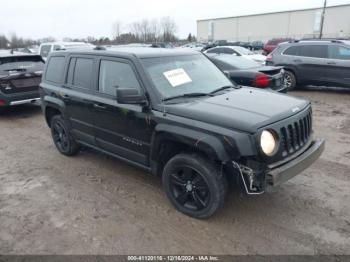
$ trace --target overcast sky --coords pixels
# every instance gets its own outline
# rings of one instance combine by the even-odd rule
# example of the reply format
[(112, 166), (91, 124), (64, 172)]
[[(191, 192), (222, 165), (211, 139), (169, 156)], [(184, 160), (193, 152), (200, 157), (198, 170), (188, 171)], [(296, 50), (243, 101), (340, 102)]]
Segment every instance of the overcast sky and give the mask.
[[(35, 39), (50, 36), (60, 39), (66, 36), (76, 38), (91, 36), (97, 37), (104, 36), (112, 36), (112, 25), (114, 21), (119, 20), (123, 23), (125, 30), (127, 30), (127, 25), (136, 20), (147, 18), (159, 18), (163, 16), (169, 16), (175, 19), (178, 26), (178, 35), (183, 37), (190, 33), (196, 34), (196, 20), (200, 19), (251, 14), (267, 12), (318, 7), (323, 5), (323, 0), (214, 0), (139, 0), (60, 0), (56, 1), (48, 0), (14, 0), (6, 1), (2, 0), (0, 12), (0, 34), (8, 35), (12, 32), (16, 32), (20, 36), (33, 38)], [(339, 4), (350, 3), (350, 0), (328, 0), (330, 6)]]

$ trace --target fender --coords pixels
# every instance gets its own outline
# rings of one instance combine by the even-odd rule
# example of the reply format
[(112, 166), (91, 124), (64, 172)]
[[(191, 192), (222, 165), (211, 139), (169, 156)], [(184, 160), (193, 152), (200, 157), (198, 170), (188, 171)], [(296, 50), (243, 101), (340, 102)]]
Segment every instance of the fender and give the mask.
[(57, 109), (62, 112), (64, 112), (65, 106), (64, 102), (61, 100), (55, 97), (51, 96), (45, 95), (43, 99), (43, 101), (45, 105), (45, 107), (48, 106), (53, 107)]
[(45, 95), (43, 99), (42, 100), (42, 110), (46, 120), (47, 124), (50, 125), (50, 123), (48, 123), (48, 121), (46, 117), (46, 111), (47, 107), (50, 107), (58, 110), (64, 117), (65, 115), (65, 105), (63, 101), (55, 97)]
[(202, 151), (212, 158), (225, 162), (231, 160), (224, 145), (222, 141), (217, 137), (211, 134), (201, 132), (196, 130), (190, 129), (184, 127), (176, 126), (165, 124), (160, 124), (155, 127), (155, 132), (152, 137), (151, 160), (157, 159), (157, 155), (159, 148), (163, 141), (168, 140), (176, 142), (179, 142), (191, 147), (196, 148), (200, 151)]

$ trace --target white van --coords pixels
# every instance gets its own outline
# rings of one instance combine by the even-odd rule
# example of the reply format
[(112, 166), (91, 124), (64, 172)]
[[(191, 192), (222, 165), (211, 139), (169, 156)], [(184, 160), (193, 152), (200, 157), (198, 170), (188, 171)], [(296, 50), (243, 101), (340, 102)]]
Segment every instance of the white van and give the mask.
[(50, 42), (48, 43), (42, 43), (39, 48), (39, 54), (41, 55), (44, 60), (46, 60), (50, 52), (55, 51), (71, 49), (80, 49), (84, 48), (91, 49), (95, 47), (95, 46), (89, 43), (81, 42)]

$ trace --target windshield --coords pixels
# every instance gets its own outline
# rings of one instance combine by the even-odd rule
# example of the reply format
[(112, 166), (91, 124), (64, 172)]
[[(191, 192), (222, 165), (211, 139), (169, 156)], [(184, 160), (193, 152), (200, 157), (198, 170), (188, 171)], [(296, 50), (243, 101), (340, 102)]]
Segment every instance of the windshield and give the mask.
[(210, 61), (202, 54), (197, 55), (163, 57), (157, 58), (146, 58), (141, 60), (155, 86), (164, 98), (165, 98), (193, 93), (209, 93), (223, 86), (232, 86), (232, 84), (224, 74)]
[(248, 49), (247, 49), (243, 47), (238, 46), (234, 48), (236, 49), (236, 50), (243, 55), (254, 55), (254, 53)]
[(234, 68), (241, 69), (248, 69), (260, 67), (262, 66), (256, 62), (249, 59), (245, 57), (240, 57), (229, 55), (221, 55), (219, 56), (215, 56), (215, 59), (219, 60), (230, 65)]

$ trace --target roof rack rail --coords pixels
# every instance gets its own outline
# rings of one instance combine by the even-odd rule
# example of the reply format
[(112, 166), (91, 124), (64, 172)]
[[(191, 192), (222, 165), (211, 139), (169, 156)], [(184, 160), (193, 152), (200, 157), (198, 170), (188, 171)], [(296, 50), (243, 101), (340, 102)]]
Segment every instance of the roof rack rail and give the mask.
[(323, 41), (340, 42), (345, 40), (345, 41), (348, 39), (344, 38), (320, 38), (322, 39), (318, 38), (302, 38), (304, 39), (300, 39), (300, 41)]

